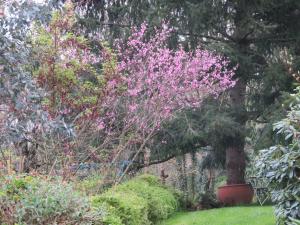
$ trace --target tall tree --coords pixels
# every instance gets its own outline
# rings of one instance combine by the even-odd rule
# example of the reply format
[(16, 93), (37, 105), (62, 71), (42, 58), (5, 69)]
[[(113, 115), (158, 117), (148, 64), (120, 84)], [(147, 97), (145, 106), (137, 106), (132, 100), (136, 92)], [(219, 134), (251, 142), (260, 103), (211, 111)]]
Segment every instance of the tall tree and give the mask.
[[(245, 137), (247, 133), (246, 124), (250, 121), (257, 121), (268, 123), (278, 104), (278, 100), (282, 91), (291, 91), (293, 79), (289, 74), (291, 70), (287, 67), (287, 60), (292, 56), (292, 64), (288, 64), (296, 70), (298, 65), (299, 43), (300, 22), (299, 18), (300, 2), (296, 0), (255, 0), (251, 1), (243, 0), (172, 0), (168, 1), (164, 0), (143, 1), (104, 1), (108, 11), (113, 9), (122, 13), (106, 17), (106, 22), (113, 28), (119, 30), (127, 24), (135, 24), (151, 19), (154, 13), (157, 19), (151, 24), (167, 18), (174, 27), (174, 34), (171, 45), (175, 46), (179, 42), (183, 42), (186, 48), (195, 48), (199, 43), (208, 48), (220, 51), (231, 58), (232, 62), (239, 65), (236, 75), (239, 83), (230, 91), (230, 95), (223, 107), (225, 115), (216, 107), (218, 118), (211, 115), (217, 122), (209, 124), (223, 128), (224, 133), (212, 128), (218, 136), (215, 140), (220, 144), (216, 145), (226, 151), (226, 163), (228, 175), (228, 183), (244, 183), (245, 163)], [(104, 8), (100, 6), (90, 8), (101, 14)], [(284, 57), (282, 52), (288, 52)], [(112, 28), (109, 32), (115, 32)], [(139, 8), (138, 14), (135, 9)]]

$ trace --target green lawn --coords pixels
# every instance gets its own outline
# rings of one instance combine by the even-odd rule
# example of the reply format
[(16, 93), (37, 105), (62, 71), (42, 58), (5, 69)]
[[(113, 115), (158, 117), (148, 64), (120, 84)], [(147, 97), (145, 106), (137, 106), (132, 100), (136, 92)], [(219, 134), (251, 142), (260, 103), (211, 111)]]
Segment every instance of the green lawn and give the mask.
[(232, 207), (217, 209), (199, 211), (191, 212), (181, 212), (177, 213), (172, 217), (168, 220), (159, 225), (275, 225), (275, 219), (272, 206), (261, 207), (255, 206), (250, 206), (248, 207)]

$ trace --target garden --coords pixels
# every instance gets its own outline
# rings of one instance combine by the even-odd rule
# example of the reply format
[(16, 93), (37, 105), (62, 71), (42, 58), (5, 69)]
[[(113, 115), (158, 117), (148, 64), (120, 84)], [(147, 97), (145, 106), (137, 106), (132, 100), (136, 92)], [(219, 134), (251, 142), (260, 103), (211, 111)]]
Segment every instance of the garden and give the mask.
[(300, 224), (300, 16), (300, 2), (296, 0), (239, 0), (170, 0), (0, 0), (0, 225), (7, 225), (296, 225)]

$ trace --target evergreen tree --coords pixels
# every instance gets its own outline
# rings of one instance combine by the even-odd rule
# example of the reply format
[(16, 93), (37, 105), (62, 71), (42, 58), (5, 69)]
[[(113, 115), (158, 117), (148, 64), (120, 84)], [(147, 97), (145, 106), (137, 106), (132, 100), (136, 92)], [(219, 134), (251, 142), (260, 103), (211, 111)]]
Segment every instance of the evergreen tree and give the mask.
[[(247, 123), (250, 121), (261, 122), (268, 124), (280, 110), (276, 110), (281, 106), (280, 97), (284, 91), (291, 92), (293, 88), (293, 77), (299, 68), (300, 14), (300, 2), (296, 0), (212, 0), (155, 0), (151, 1), (130, 0), (94, 1), (88, 5), (88, 17), (84, 18), (94, 22), (95, 28), (104, 30), (108, 27), (108, 33), (113, 37), (125, 35), (128, 30), (126, 26), (138, 24), (145, 20), (154, 26), (164, 19), (169, 20), (175, 31), (170, 43), (175, 47), (179, 41), (187, 48), (193, 49), (200, 44), (204, 47), (220, 51), (231, 59), (233, 64), (239, 65), (236, 75), (238, 82), (236, 86), (232, 88), (227, 98), (223, 99), (222, 110), (214, 102), (211, 106), (212, 113), (203, 118), (203, 113), (189, 120), (196, 122), (191, 124), (195, 127), (206, 117), (205, 123), (208, 131), (207, 135), (194, 134), (180, 136), (185, 140), (180, 143), (176, 142), (169, 147), (165, 158), (161, 155), (153, 162), (164, 161), (161, 158), (167, 159), (178, 153), (189, 151), (194, 148), (185, 148), (187, 143), (193, 146), (203, 146), (207, 144), (213, 144), (226, 155), (226, 164), (228, 175), (228, 183), (244, 183), (245, 163), (246, 158), (244, 152)], [(183, 134), (179, 131), (177, 135)]]

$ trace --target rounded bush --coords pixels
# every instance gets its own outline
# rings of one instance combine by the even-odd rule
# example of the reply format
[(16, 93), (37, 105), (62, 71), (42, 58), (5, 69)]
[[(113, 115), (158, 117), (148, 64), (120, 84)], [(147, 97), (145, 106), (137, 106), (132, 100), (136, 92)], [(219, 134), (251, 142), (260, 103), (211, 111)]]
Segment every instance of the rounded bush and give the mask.
[(134, 180), (143, 181), (148, 183), (149, 185), (154, 186), (159, 186), (164, 187), (160, 181), (160, 179), (156, 176), (148, 174), (145, 174), (141, 175), (135, 178)]
[(148, 204), (149, 212), (148, 217), (150, 221), (155, 222), (164, 219), (168, 218), (170, 214), (171, 214), (178, 208), (178, 203), (174, 195), (169, 190), (165, 188), (160, 185), (156, 186), (150, 184), (154, 183), (149, 183), (142, 179), (136, 179), (123, 184), (116, 188), (118, 191), (123, 192), (131, 191), (135, 193), (140, 197), (144, 198)]
[[(122, 192), (111, 190), (101, 195), (92, 197), (92, 206), (97, 207), (109, 209), (109, 213), (108, 217), (104, 218), (104, 225), (117, 225), (119, 221), (118, 221), (118, 217), (119, 217), (124, 225), (145, 225), (150, 224), (147, 216), (148, 214), (148, 205), (145, 199), (142, 198), (133, 192), (128, 191)], [(112, 217), (113, 215), (117, 215), (116, 220), (118, 222), (111, 223)]]
[[(108, 213), (104, 216), (103, 223), (106, 225), (120, 225), (118, 221), (122, 220), (122, 225), (140, 225), (155, 224), (159, 221), (168, 218), (178, 207), (178, 201), (180, 194), (174, 190), (168, 188), (160, 183), (159, 178), (149, 175), (143, 175), (119, 185), (104, 193), (104, 194), (92, 197), (92, 205), (95, 209), (100, 208), (105, 208)], [(112, 221), (114, 219), (117, 221)]]

